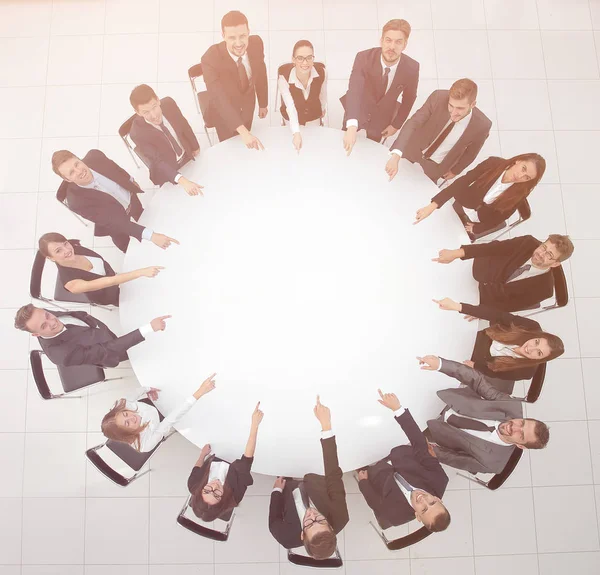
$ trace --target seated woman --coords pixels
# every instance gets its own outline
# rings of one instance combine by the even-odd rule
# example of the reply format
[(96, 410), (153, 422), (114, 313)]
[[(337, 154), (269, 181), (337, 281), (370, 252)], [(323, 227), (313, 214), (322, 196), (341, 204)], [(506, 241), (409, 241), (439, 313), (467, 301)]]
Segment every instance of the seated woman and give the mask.
[(448, 298), (433, 301), (443, 310), (457, 311), (471, 317), (490, 321), (490, 327), (478, 332), (471, 360), (464, 363), (490, 377), (509, 381), (532, 379), (538, 365), (556, 358), (564, 353), (564, 344), (558, 336), (543, 331), (538, 323), (531, 319), (495, 309), (484, 305), (475, 306), (463, 303), (458, 303)]
[(529, 153), (516, 156), (507, 160), (499, 157), (490, 157), (445, 188), (432, 198), (431, 203), (417, 211), (415, 224), (422, 221), (453, 197), (464, 212), (463, 223), (471, 239), (494, 228), (507, 219), (516, 211), (518, 206), (531, 192), (542, 178), (546, 167), (546, 161), (539, 154)]
[(208, 523), (218, 518), (227, 521), (231, 518), (232, 511), (241, 501), (248, 486), (253, 484), (253, 479), (250, 473), (256, 445), (258, 429), (264, 413), (259, 409), (260, 401), (253, 412), (250, 433), (244, 453), (241, 458), (234, 461), (230, 464), (221, 460), (213, 455), (207, 458), (210, 453), (210, 445), (205, 445), (202, 449), (200, 456), (188, 479), (188, 488), (192, 496), (191, 501), (191, 506), (196, 516)]
[(325, 116), (327, 107), (326, 72), (324, 64), (314, 61), (314, 49), (312, 43), (307, 40), (300, 40), (295, 45), (293, 49), (292, 63), (281, 65), (278, 70), (278, 89), (282, 97), (282, 101), (280, 110), (286, 124), (290, 126), (293, 136), (293, 144), (298, 153), (302, 146), (302, 139), (300, 131), (300, 125), (321, 125), (321, 119)]
[(127, 443), (140, 452), (148, 452), (155, 448), (170, 432), (172, 428), (190, 409), (198, 399), (215, 388), (214, 378), (216, 374), (209, 376), (196, 391), (175, 409), (168, 413), (160, 422), (160, 414), (154, 406), (136, 400), (146, 394), (150, 400), (154, 401), (158, 398), (159, 390), (152, 388), (145, 388), (132, 400), (123, 399), (118, 400), (113, 407), (104, 417), (101, 424), (101, 430), (108, 439)]
[(68, 240), (62, 235), (58, 233), (46, 233), (40, 238), (38, 243), (39, 251), (48, 259), (57, 265), (59, 278), (66, 290), (74, 294), (86, 293), (89, 301), (98, 304), (119, 306), (119, 285), (141, 277), (154, 277), (164, 268), (159, 266), (153, 266), (124, 273), (116, 274), (108, 262), (97, 253), (82, 246), (78, 240)]

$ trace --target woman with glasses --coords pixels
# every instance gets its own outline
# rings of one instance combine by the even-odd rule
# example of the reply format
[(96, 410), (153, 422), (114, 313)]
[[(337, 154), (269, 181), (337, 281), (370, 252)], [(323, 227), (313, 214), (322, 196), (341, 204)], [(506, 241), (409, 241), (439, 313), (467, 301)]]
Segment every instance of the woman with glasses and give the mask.
[(322, 118), (326, 115), (327, 104), (326, 81), (326, 70), (324, 64), (314, 61), (314, 49), (312, 43), (307, 40), (300, 40), (295, 45), (293, 49), (292, 63), (284, 64), (278, 68), (278, 87), (282, 100), (280, 110), (286, 124), (290, 126), (293, 136), (292, 141), (295, 148), (299, 153), (302, 146), (302, 138), (299, 126), (312, 125), (322, 125)]
[(202, 448), (201, 453), (188, 479), (188, 489), (191, 495), (191, 506), (196, 516), (206, 522), (210, 522), (219, 519), (226, 521), (230, 519), (234, 508), (240, 504), (248, 486), (253, 484), (251, 469), (256, 446), (258, 429), (264, 413), (259, 409), (260, 401), (252, 414), (250, 432), (244, 453), (241, 458), (229, 463), (210, 454), (211, 447), (207, 444)]
[(456, 199), (455, 208), (471, 240), (490, 231), (506, 220), (516, 211), (518, 206), (532, 191), (540, 181), (545, 171), (546, 163), (543, 157), (534, 153), (526, 153), (507, 159), (497, 157), (490, 157), (465, 174), (434, 196), (429, 204), (417, 211), (415, 224), (422, 221), (452, 198)]
[(57, 264), (58, 276), (65, 290), (74, 294), (85, 294), (90, 302), (102, 305), (110, 305), (119, 306), (120, 285), (141, 277), (154, 277), (164, 268), (160, 266), (153, 266), (139, 269), (124, 273), (116, 274), (108, 262), (99, 254), (82, 246), (78, 240), (70, 240), (58, 233), (51, 232), (43, 235), (38, 242), (39, 251), (49, 260)]

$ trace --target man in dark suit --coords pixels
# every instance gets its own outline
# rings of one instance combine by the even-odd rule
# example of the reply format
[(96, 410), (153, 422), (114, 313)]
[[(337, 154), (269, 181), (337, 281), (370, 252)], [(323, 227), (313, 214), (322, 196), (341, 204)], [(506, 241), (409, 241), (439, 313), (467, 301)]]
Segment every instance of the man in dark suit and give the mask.
[(314, 412), (322, 427), (321, 440), (323, 455), (325, 476), (309, 473), (300, 481), (278, 477), (271, 495), (269, 514), (269, 530), (276, 540), (287, 549), (304, 546), (308, 554), (317, 559), (329, 558), (335, 551), (337, 543), (336, 534), (340, 532), (347, 523), (349, 518), (341, 469), (338, 462), (335, 436), (332, 431), (330, 409), (321, 404), (318, 396)]
[(33, 337), (37, 337), (43, 351), (54, 364), (62, 366), (94, 365), (101, 367), (116, 367), (120, 362), (128, 359), (127, 350), (143, 341), (149, 333), (165, 330), (167, 316), (155, 318), (148, 324), (119, 338), (101, 321), (82, 311), (52, 312), (28, 304), (19, 309), (15, 317), (15, 327), (20, 330), (30, 332)]
[(92, 149), (81, 160), (70, 151), (62, 150), (55, 152), (52, 157), (52, 170), (64, 180), (57, 195), (64, 196), (70, 210), (95, 223), (95, 236), (110, 235), (114, 243), (124, 253), (128, 246), (130, 237), (134, 237), (139, 241), (145, 239), (164, 249), (178, 241), (163, 234), (157, 233), (136, 223), (143, 211), (138, 195), (143, 192), (138, 185), (128, 173), (98, 150)]
[(424, 172), (432, 181), (451, 180), (469, 166), (476, 157), (488, 136), (492, 122), (476, 107), (477, 85), (470, 79), (459, 79), (447, 90), (436, 90), (428, 98), (423, 106), (405, 123), (391, 149), (391, 155), (385, 169), (391, 181), (396, 175), (400, 159), (404, 158), (410, 162), (420, 164)]
[(394, 135), (407, 119), (416, 98), (419, 75), (419, 63), (403, 53), (411, 32), (411, 27), (407, 21), (399, 19), (388, 21), (383, 29), (379, 47), (359, 52), (356, 56), (349, 81), (348, 92), (340, 99), (345, 111), (343, 129), (347, 131), (344, 136), (344, 148), (349, 156), (355, 144), (358, 130), (365, 129), (367, 138), (379, 142), (383, 138)]
[(143, 84), (138, 86), (131, 92), (130, 101), (137, 115), (132, 124), (130, 135), (139, 152), (149, 164), (150, 178), (155, 185), (161, 186), (166, 182), (181, 185), (189, 195), (202, 195), (202, 187), (181, 175), (178, 171), (181, 167), (200, 153), (200, 146), (191, 127), (172, 98), (167, 97), (160, 100), (150, 86)]
[(541, 421), (523, 417), (523, 402), (493, 387), (483, 374), (463, 364), (430, 355), (418, 359), (423, 369), (442, 372), (468, 387), (442, 390), (436, 393), (447, 405), (438, 419), (428, 421), (428, 428), (431, 435), (433, 452), (441, 463), (473, 473), (501, 473), (515, 449), (541, 449), (547, 446), (549, 438), (549, 428)]
[(383, 529), (407, 523), (415, 518), (430, 531), (437, 532), (445, 530), (450, 523), (450, 515), (441, 499), (448, 484), (448, 478), (437, 459), (429, 453), (427, 441), (408, 410), (402, 407), (396, 395), (392, 393), (383, 394), (379, 389), (380, 403), (393, 411), (395, 418), (408, 438), (410, 445), (401, 445), (392, 449), (388, 457), (372, 466), (358, 472), (359, 487), (369, 506), (374, 512), (379, 524)]
[(500, 310), (511, 312), (528, 309), (552, 296), (554, 288), (554, 281), (550, 270), (559, 266), (573, 254), (574, 247), (568, 235), (551, 234), (543, 243), (530, 235), (523, 236), (501, 241), (494, 241), (486, 243), (464, 245), (455, 250), (442, 249), (433, 261), (446, 264), (458, 259), (474, 259), (473, 268), (473, 277), (479, 282), (480, 304), (485, 304)]
[(265, 118), (267, 114), (268, 96), (267, 74), (264, 59), (264, 47), (262, 39), (257, 35), (250, 36), (247, 17), (240, 12), (233, 10), (224, 16), (221, 22), (223, 41), (210, 47), (202, 57), (203, 75), (209, 97), (209, 105), (206, 122), (216, 128), (219, 140), (223, 141), (239, 134), (248, 148), (263, 149), (261, 142), (250, 131), (253, 119), (256, 97), (259, 104), (259, 118)]

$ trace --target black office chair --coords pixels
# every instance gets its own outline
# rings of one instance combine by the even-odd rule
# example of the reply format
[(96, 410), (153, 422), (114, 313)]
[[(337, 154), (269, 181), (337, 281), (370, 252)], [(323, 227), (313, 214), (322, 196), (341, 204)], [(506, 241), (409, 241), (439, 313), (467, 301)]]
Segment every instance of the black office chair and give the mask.
[(296, 553), (291, 549), (287, 549), (287, 558), (290, 563), (301, 566), (316, 568), (340, 568), (344, 564), (337, 546), (336, 547), (334, 555), (326, 559), (316, 559), (310, 556)]
[(104, 369), (100, 367), (91, 365), (71, 366), (57, 366), (59, 376), (64, 393), (56, 394), (52, 393), (46, 379), (42, 362), (42, 356), (44, 352), (40, 350), (32, 350), (30, 353), (30, 364), (35, 384), (42, 398), (46, 400), (54, 399), (73, 398), (78, 398), (82, 396), (67, 395), (73, 392), (100, 383), (122, 379), (122, 377), (114, 378), (106, 378)]
[(527, 394), (523, 400), (528, 403), (533, 403), (537, 401), (541, 393), (545, 379), (547, 367), (547, 363), (544, 362), (538, 365), (535, 372), (530, 384)]
[(471, 474), (464, 474), (459, 472), (456, 474), (485, 487), (490, 490), (496, 490), (503, 485), (513, 472), (515, 469), (523, 454), (523, 449), (515, 448), (506, 465), (502, 472), (494, 475), (491, 479), (485, 481)]
[(424, 526), (413, 532), (403, 537), (392, 540), (388, 539), (383, 530), (379, 529), (371, 520), (370, 524), (377, 533), (389, 551), (394, 551), (406, 548), (421, 541), (433, 533)]
[(70, 209), (67, 199), (67, 189), (69, 183), (63, 180), (60, 185), (56, 193), (56, 199), (65, 207), (83, 224), (87, 227), (89, 227), (89, 223), (78, 214)]
[(203, 71), (202, 64), (200, 63), (193, 66), (188, 69), (188, 75), (193, 93), (194, 93), (194, 99), (198, 113), (202, 115), (205, 133), (211, 146), (213, 145), (212, 140), (208, 131), (209, 128), (213, 128), (215, 127), (208, 124), (206, 120), (208, 107), (209, 107), (209, 97), (207, 89), (202, 90), (198, 90), (195, 80), (203, 78)]
[(228, 520), (224, 522), (225, 524), (225, 529), (221, 530), (210, 528), (200, 523), (196, 520), (190, 517), (186, 516), (186, 512), (190, 506), (191, 499), (192, 495), (189, 495), (177, 518), (177, 523), (186, 529), (200, 536), (216, 541), (223, 542), (227, 541), (235, 515), (235, 508), (232, 512)]
[(130, 133), (133, 122), (138, 114), (134, 114), (126, 120), (119, 128), (118, 133), (126, 147), (136, 166), (139, 170), (140, 166), (135, 156), (139, 158), (145, 166), (149, 169), (149, 162), (134, 144), (130, 137)]
[(541, 304), (537, 304), (534, 308), (529, 308), (531, 309), (540, 308), (530, 314), (524, 314), (525, 317), (529, 317), (549, 310), (564, 307), (568, 304), (569, 298), (568, 289), (566, 279), (562, 265), (550, 269), (550, 273), (552, 273), (554, 286), (554, 295), (555, 301), (553, 304), (541, 307)]

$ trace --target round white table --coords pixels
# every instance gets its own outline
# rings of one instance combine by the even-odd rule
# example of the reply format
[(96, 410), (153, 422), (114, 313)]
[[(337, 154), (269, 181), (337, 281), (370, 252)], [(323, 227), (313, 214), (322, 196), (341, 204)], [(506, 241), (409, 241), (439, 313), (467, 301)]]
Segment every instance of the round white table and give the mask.
[(205, 197), (188, 197), (182, 188), (166, 184), (154, 197), (139, 222), (181, 241), (164, 252), (149, 242), (132, 241), (125, 259), (125, 270), (151, 265), (167, 266), (156, 279), (132, 282), (121, 287), (121, 324), (126, 332), (161, 314), (173, 314), (164, 332), (152, 335), (128, 353), (140, 383), (163, 390), (158, 405), (164, 414), (193, 392), (206, 377), (216, 371), (216, 390), (202, 398), (176, 426), (179, 432), (199, 447), (209, 442), (217, 455), (231, 461), (243, 453), (255, 404), (260, 400), (265, 415), (260, 428), (253, 470), (260, 473), (293, 476), (323, 471), (319, 424), (313, 413), (316, 395), (330, 407), (341, 467), (346, 471), (377, 461), (406, 439), (391, 412), (378, 403), (377, 389), (395, 393), (423, 428), (443, 407), (435, 392), (457, 384), (443, 374), (420, 371), (415, 356), (431, 353), (458, 360), (469, 359), (477, 327), (462, 320), (459, 314), (440, 311), (430, 299), (449, 296), (461, 301), (478, 301), (470, 261), (444, 266), (431, 262), (439, 249), (457, 247), (468, 239), (451, 207), (447, 207), (417, 226), (412, 226), (416, 209), (427, 203), (437, 189), (418, 167), (401, 160), (399, 173), (390, 184), (384, 169), (389, 151), (379, 144), (360, 138), (349, 158), (342, 148), (342, 131), (316, 127), (303, 130), (304, 147), (299, 155), (293, 150), (289, 128), (268, 128), (256, 131), (266, 151), (247, 150), (238, 137), (205, 150), (182, 171), (187, 177), (205, 186)]

